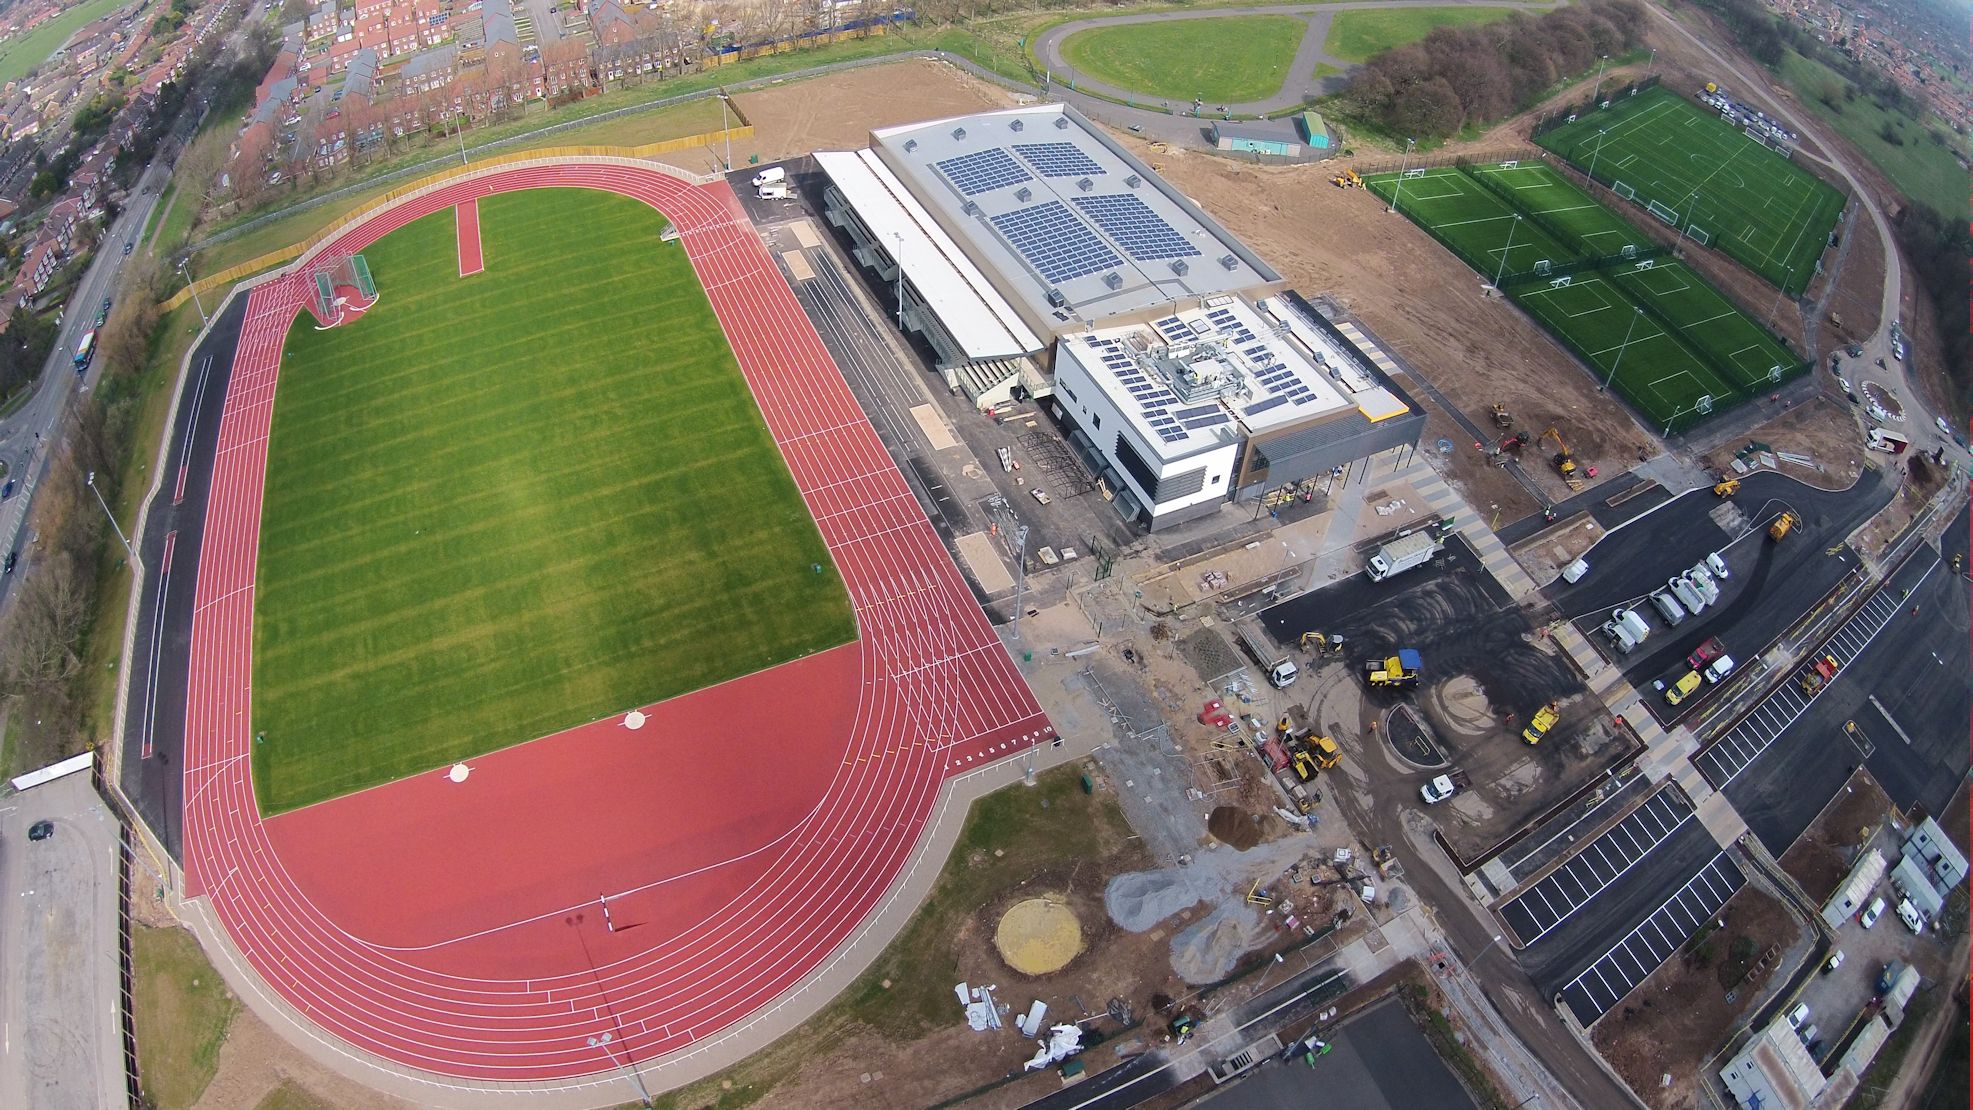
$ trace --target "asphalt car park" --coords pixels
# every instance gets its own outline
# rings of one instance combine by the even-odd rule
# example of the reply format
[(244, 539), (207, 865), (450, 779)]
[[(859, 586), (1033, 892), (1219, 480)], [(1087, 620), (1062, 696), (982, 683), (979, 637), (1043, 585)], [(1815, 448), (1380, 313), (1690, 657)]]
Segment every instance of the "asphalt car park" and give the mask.
[(1693, 807), (1676, 786), (1668, 784), (1536, 882), (1496, 908), (1499, 916), (1523, 945), (1532, 944), (1570, 918), (1676, 832), (1693, 816)]
[(1660, 909), (1674, 893), (1684, 888), (1722, 852), (1711, 833), (1697, 820), (1686, 820), (1622, 874), (1533, 943), (1515, 951), (1516, 957), (1546, 997), (1555, 997), (1610, 951), (1614, 943), (1630, 934)]
[[(1795, 718), (1768, 738), (1749, 759), (1744, 754), (1759, 739), (1752, 716), (1727, 734), (1738, 747), (1722, 742), (1698, 753), (1694, 761), (1709, 778), (1726, 777), (1726, 796), (1770, 852), (1780, 856), (1811, 823), (1857, 765), (1866, 766), (1901, 810), (1917, 805), (1932, 813), (1943, 813), (1967, 776), (1966, 722), (1973, 717), (1973, 660), (1969, 660), (1967, 579), (1951, 571), (1949, 561), (1927, 550), (1897, 571), (1877, 596), (1896, 606), (1879, 632), (1850, 658), (1833, 646), (1843, 668)], [(1947, 531), (1949, 543), (1964, 551), (1966, 512)], [(1793, 671), (1775, 698), (1788, 700), (1797, 674)]]
[[(1708, 638), (1719, 637), (1728, 653), (1743, 663), (1762, 651), (1856, 566), (1856, 555), (1837, 545), (1891, 495), (1878, 472), (1868, 470), (1848, 491), (1826, 492), (1769, 472), (1743, 478), (1740, 493), (1727, 504), (1705, 489), (1693, 490), (1611, 532), (1584, 556), (1591, 570), (1576, 584), (1559, 580), (1544, 591), (1552, 603), (1619, 666), (1633, 685), (1645, 690), (1687, 672), (1686, 658)], [(1718, 581), (1719, 599), (1671, 628), (1650, 601), (1650, 594), (1717, 552), (1728, 565), (1729, 577)], [(1618, 654), (1600, 629), (1616, 607), (1629, 607), (1644, 616), (1651, 629), (1648, 639), (1629, 655)], [(1766, 538), (1766, 527), (1785, 507), (1802, 518), (1789, 537), (1777, 542)], [(1659, 695), (1645, 699), (1660, 720), (1675, 720), (1704, 701), (1702, 694), (1685, 700), (1674, 712)], [(1717, 520), (1741, 515), (1745, 526), (1731, 534)]]
[(1725, 852), (1718, 852), (1659, 906), (1561, 988), (1559, 996), (1581, 1026), (1589, 1026), (1608, 1012), (1691, 938), (1746, 883), (1744, 873)]

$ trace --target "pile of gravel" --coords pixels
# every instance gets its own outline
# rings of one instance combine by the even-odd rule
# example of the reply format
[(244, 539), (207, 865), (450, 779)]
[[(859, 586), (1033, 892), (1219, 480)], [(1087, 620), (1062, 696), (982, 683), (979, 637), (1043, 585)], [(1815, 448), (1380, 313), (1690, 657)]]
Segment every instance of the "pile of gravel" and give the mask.
[(1241, 852), (1222, 849), (1201, 851), (1189, 865), (1120, 874), (1112, 879), (1105, 890), (1105, 908), (1114, 923), (1130, 932), (1145, 932), (1167, 918), (1203, 902), (1217, 903), (1236, 895), (1243, 905), (1246, 893), (1255, 881), (1272, 881), (1305, 853), (1307, 845), (1296, 836)]

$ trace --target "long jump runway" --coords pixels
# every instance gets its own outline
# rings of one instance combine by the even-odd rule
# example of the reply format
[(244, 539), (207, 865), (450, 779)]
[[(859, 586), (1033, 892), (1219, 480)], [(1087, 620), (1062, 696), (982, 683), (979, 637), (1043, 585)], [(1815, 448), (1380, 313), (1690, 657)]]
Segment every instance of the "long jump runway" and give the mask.
[(314, 293), (306, 265), (254, 289), (224, 404), (198, 569), (185, 718), (185, 893), (202, 898), (265, 985), (336, 1039), (395, 1064), (452, 1077), (513, 1082), (572, 1079), (684, 1049), (762, 1009), (818, 967), (880, 904), (912, 856), (945, 779), (1054, 737), (1047, 720), (724, 183), (694, 185), (648, 167), (603, 162), (525, 166), (490, 173), (407, 199), (318, 249), (347, 256), (413, 219), (498, 192), (535, 187), (592, 187), (645, 200), (673, 222), (773, 435), (850, 591), (859, 634), (854, 643), (650, 707), (639, 731), (614, 717), (477, 759), (463, 783), (438, 770), (263, 821), (257, 812), (250, 766), (254, 586), (268, 435), (285, 334)]

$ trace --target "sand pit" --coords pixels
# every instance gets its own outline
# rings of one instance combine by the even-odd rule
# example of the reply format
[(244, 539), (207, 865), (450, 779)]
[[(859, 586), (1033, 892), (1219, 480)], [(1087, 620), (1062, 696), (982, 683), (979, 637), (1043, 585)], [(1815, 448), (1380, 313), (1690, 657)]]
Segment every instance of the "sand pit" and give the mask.
[(1062, 969), (1082, 951), (1083, 943), (1079, 921), (1064, 900), (1053, 894), (1022, 901), (1009, 908), (1002, 916), (996, 931), (995, 945), (1004, 961), (1016, 971), (1029, 976), (1045, 975)]

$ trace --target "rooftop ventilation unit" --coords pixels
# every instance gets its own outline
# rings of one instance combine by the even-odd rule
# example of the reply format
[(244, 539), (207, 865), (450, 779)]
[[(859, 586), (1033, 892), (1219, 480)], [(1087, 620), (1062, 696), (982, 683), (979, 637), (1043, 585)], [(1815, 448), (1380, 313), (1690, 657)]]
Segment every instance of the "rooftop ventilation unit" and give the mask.
[(917, 139), (907, 139), (904, 145), (904, 150), (908, 153), (914, 151), (919, 146)]
[(952, 134), (952, 138), (957, 141), (963, 141), (967, 133), (964, 127), (958, 127), (953, 130)]
[(1141, 183), (1139, 175), (1131, 174), (1124, 179), (1124, 184), (1128, 187), (1134, 189), (1138, 187)]
[(1052, 124), (1058, 129), (1067, 129), (1069, 126), (1069, 122), (1065, 116), (1057, 115)]
[(1171, 262), (1171, 268), (1174, 273), (1181, 276), (1186, 275), (1189, 271), (1189, 264), (1183, 259), (1176, 259)]
[(962, 210), (964, 215), (971, 216), (976, 215), (980, 212), (977, 203), (971, 200), (967, 200), (964, 204)]
[(1237, 269), (1239, 264), (1238, 258), (1230, 253), (1223, 256), (1218, 260), (1223, 269), (1230, 271)]
[(1025, 186), (1018, 188), (1015, 195), (1017, 200), (1024, 203), (1032, 199), (1032, 190)]
[(1103, 281), (1106, 286), (1113, 290), (1120, 289), (1123, 281), (1122, 275), (1116, 271), (1112, 271), (1104, 276)]
[(1010, 125), (1010, 131), (1019, 132), (1024, 130), (1024, 121), (1015, 118)]
[(1093, 188), (1093, 182), (1089, 177), (1084, 177), (1079, 180), (1077, 184), (1079, 190), (1086, 192)]
[(1058, 307), (1064, 307), (1067, 303), (1066, 298), (1059, 288), (1048, 288), (1046, 295), (1046, 300), (1051, 306)]

